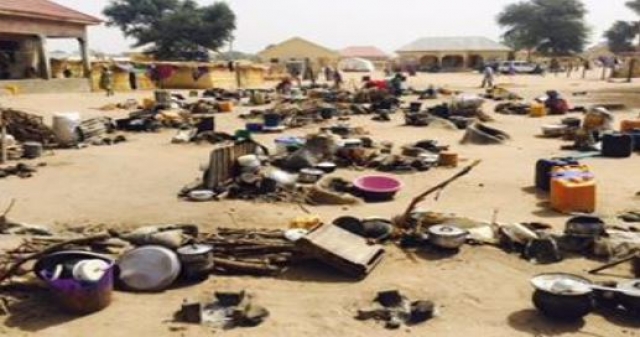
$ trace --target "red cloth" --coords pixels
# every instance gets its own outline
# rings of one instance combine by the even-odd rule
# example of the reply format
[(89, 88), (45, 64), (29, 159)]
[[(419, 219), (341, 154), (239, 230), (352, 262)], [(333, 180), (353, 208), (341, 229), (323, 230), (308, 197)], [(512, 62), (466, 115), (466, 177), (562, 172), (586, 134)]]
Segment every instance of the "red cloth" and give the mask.
[(381, 80), (372, 80), (367, 83), (367, 87), (370, 88), (375, 88), (379, 90), (385, 91), (388, 90), (388, 85), (387, 81)]

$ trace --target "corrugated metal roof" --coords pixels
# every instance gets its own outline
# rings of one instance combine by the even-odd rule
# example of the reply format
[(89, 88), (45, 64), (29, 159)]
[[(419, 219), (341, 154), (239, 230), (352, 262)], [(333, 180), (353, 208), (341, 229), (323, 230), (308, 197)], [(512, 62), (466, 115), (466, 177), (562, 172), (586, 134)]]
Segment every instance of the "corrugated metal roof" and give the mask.
[(348, 47), (340, 51), (341, 57), (347, 57), (352, 58), (350, 57), (361, 58), (389, 58), (389, 56), (384, 52), (376, 47), (372, 46), (351, 46), (353, 47)]
[(484, 37), (427, 37), (416, 40), (412, 43), (401, 48), (398, 52), (412, 52), (435, 51), (510, 51), (510, 48), (492, 40)]
[(9, 14), (60, 21), (70, 21), (91, 24), (99, 24), (101, 20), (92, 16), (80, 12), (58, 4), (48, 0), (0, 0), (0, 12), (5, 12)]

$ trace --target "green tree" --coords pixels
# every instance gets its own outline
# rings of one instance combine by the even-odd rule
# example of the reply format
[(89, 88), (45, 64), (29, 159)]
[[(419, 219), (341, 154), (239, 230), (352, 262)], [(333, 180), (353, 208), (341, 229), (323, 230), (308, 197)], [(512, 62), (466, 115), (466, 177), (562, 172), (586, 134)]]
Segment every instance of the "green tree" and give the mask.
[(585, 22), (586, 8), (580, 0), (529, 0), (508, 5), (497, 17), (498, 24), (505, 29), (503, 40), (511, 47), (517, 50), (525, 49), (530, 51), (534, 50), (540, 53), (553, 56), (566, 55), (582, 52), (587, 42), (589, 29)]
[(635, 23), (623, 21), (617, 21), (610, 29), (605, 32), (604, 36), (606, 37), (608, 46), (611, 52), (616, 53), (634, 51), (633, 41), (638, 33), (638, 25)]
[[(606, 31), (604, 35), (607, 40), (609, 48), (613, 53), (623, 52), (627, 52), (635, 50), (633, 43), (634, 39), (640, 37), (640, 22), (617, 21), (610, 29)], [(626, 6), (640, 16), (640, 0), (626, 1)]]
[(206, 58), (207, 53), (206, 49), (217, 51), (232, 39), (235, 28), (235, 15), (226, 3), (221, 2), (206, 6), (199, 6), (194, 0), (112, 0), (103, 13), (108, 19), (107, 25), (119, 27), (126, 36), (136, 39), (135, 47), (150, 45), (149, 52), (159, 59), (176, 60), (198, 60)]

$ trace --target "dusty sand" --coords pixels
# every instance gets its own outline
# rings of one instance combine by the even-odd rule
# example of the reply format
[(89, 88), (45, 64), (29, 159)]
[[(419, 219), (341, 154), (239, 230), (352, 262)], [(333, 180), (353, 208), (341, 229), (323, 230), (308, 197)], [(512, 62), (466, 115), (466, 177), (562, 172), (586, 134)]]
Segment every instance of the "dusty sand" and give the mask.
[[(389, 245), (388, 254), (382, 264), (364, 281), (354, 283), (320, 266), (295, 271), (279, 278), (213, 277), (203, 284), (149, 295), (115, 293), (113, 304), (104, 311), (87, 317), (75, 318), (60, 313), (52, 303), (44, 301), (27, 301), (16, 317), (7, 319), (0, 331), (9, 335), (73, 336), (114, 336), (121, 335), (190, 336), (211, 335), (212, 329), (168, 323), (183, 298), (208, 298), (218, 289), (246, 289), (271, 311), (271, 318), (258, 328), (233, 330), (223, 333), (229, 336), (384, 336), (410, 335), (450, 337), (467, 336), (639, 336), (640, 322), (612, 321), (594, 314), (582, 322), (568, 325), (549, 322), (537, 314), (531, 305), (529, 278), (537, 273), (561, 271), (581, 274), (598, 263), (575, 258), (550, 266), (536, 266), (496, 249), (485, 247), (465, 247), (457, 257), (445, 258), (424, 254), (413, 259)], [(179, 201), (175, 195), (182, 186), (199, 176), (199, 168), (208, 158), (211, 145), (170, 145), (174, 130), (153, 134), (129, 134), (130, 142), (110, 147), (91, 147), (80, 150), (59, 150), (41, 160), (49, 164), (32, 179), (22, 180), (14, 177), (0, 181), (0, 208), (15, 197), (18, 202), (10, 216), (21, 221), (57, 226), (104, 224), (114, 227), (172, 223), (197, 223), (205, 229), (220, 226), (234, 226), (228, 213), (233, 213), (239, 227), (285, 227), (290, 219), (302, 213), (296, 205), (277, 205), (232, 201), (193, 203)], [(366, 127), (376, 140), (391, 140), (397, 145), (424, 139), (436, 139), (442, 144), (449, 144), (467, 161), (482, 159), (483, 163), (472, 174), (448, 188), (438, 201), (428, 200), (421, 207), (481, 219), (489, 219), (494, 209), (498, 209), (500, 222), (539, 221), (550, 223), (560, 231), (567, 216), (550, 211), (531, 189), (536, 159), (558, 154), (561, 141), (537, 138), (541, 125), (556, 121), (560, 116), (537, 119), (493, 114), (493, 102), (484, 107), (496, 120), (493, 125), (510, 133), (514, 141), (502, 146), (463, 146), (458, 144), (464, 132), (438, 129), (405, 127), (401, 115), (395, 115), (391, 123), (372, 122), (368, 116), (352, 118), (352, 125)], [(441, 316), (426, 324), (389, 333), (373, 322), (359, 322), (352, 318), (357, 304), (388, 288), (397, 288), (415, 297), (433, 299), (440, 308)], [(553, 88), (565, 93), (573, 105), (587, 105), (595, 102), (624, 100), (628, 104), (635, 103), (637, 85), (600, 82), (595, 71), (588, 80), (533, 76), (499, 77), (498, 83), (507, 83), (512, 90), (529, 99)], [(635, 154), (631, 159), (617, 160), (598, 158), (584, 160), (598, 177), (598, 212), (604, 215), (639, 206), (634, 194), (640, 190), (640, 183), (636, 177), (640, 159)], [(120, 93), (109, 99), (100, 94), (36, 95), (0, 98), (2, 105), (39, 113), (49, 120), (54, 112), (80, 111), (85, 117), (104, 114), (94, 109), (107, 103), (152, 96), (151, 92)], [(449, 169), (436, 169), (429, 172), (400, 176), (407, 186), (392, 203), (364, 204), (352, 207), (308, 207), (327, 221), (342, 215), (391, 217), (401, 211), (415, 194), (441, 181), (456, 171)], [(470, 92), (479, 92), (480, 74), (437, 74), (410, 78), (410, 84), (418, 88), (433, 84)], [(218, 130), (231, 132), (244, 124), (236, 117), (237, 113), (217, 115)], [(636, 105), (627, 111), (616, 113), (617, 120), (638, 116)], [(590, 96), (576, 98), (568, 95), (574, 91), (590, 91)], [(260, 135), (256, 138), (271, 146), (274, 135)], [(341, 171), (337, 175), (352, 178), (362, 173)], [(316, 128), (311, 127), (290, 132), (301, 135)], [(107, 112), (116, 117), (126, 112)], [(626, 269), (613, 271), (625, 275)], [(605, 89), (607, 94), (594, 94)]]

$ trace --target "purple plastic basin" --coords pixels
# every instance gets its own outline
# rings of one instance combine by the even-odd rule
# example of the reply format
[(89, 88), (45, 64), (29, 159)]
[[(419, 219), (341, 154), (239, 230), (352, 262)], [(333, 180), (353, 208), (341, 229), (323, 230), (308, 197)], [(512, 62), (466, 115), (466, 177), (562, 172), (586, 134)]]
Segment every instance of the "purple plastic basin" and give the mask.
[(357, 178), (353, 183), (356, 188), (362, 192), (365, 199), (370, 200), (382, 200), (391, 199), (402, 187), (402, 182), (392, 177), (377, 175), (370, 175)]

